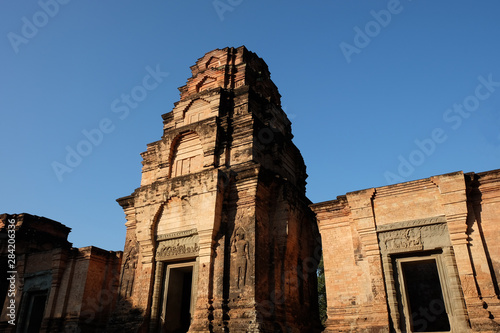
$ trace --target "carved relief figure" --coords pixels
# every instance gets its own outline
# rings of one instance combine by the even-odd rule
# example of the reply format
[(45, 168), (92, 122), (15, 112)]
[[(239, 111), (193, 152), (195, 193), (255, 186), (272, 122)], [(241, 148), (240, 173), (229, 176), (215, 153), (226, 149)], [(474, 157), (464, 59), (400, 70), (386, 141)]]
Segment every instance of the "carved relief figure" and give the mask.
[(124, 296), (129, 298), (132, 294), (135, 275), (135, 270), (137, 266), (137, 261), (138, 245), (137, 243), (132, 246), (125, 259), (123, 266), (122, 282), (121, 284), (124, 289)]
[(407, 229), (388, 233), (386, 237), (385, 243), (388, 250), (410, 249), (414, 247), (418, 247), (422, 246), (421, 234), (419, 229)]
[(232, 241), (231, 252), (235, 254), (235, 276), (237, 289), (243, 287), (246, 283), (246, 279), (247, 267), (249, 259), (249, 242), (245, 238), (245, 231), (241, 228), (237, 228), (234, 233), (233, 239)]
[(159, 258), (175, 256), (182, 255), (194, 254), (198, 252), (199, 251), (199, 247), (196, 243), (192, 246), (187, 246), (183, 244), (178, 243), (172, 246), (164, 246), (158, 250), (158, 254)]

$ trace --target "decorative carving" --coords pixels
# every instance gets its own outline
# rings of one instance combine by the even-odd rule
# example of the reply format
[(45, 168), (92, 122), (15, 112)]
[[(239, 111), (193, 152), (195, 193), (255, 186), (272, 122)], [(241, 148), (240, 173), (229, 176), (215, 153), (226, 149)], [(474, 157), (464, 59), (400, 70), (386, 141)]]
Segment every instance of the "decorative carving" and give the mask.
[(451, 243), (449, 244), (448, 230), (446, 224), (442, 223), (443, 224), (436, 224), (427, 226), (420, 228), (421, 230), (421, 235), (423, 239), (429, 239), (433, 237), (435, 238), (437, 237), (441, 237), (445, 236), (447, 241), (446, 243), (442, 242), (441, 246), (451, 245)]
[(159, 243), (156, 256), (157, 260), (162, 260), (179, 257), (188, 257), (197, 256), (199, 251), (198, 239), (198, 235), (192, 235), (187, 237), (168, 239)]
[(139, 245), (136, 241), (134, 245), (132, 241), (133, 240), (129, 240), (129, 251), (126, 256), (123, 266), (122, 280), (121, 284), (123, 292), (124, 297), (130, 297), (133, 292), (133, 288), (135, 277), (135, 272), (137, 265), (138, 249)]
[(231, 247), (231, 252), (234, 253), (235, 273), (233, 277), (236, 287), (239, 289), (246, 285), (247, 266), (249, 261), (249, 242), (245, 238), (245, 232), (242, 227), (238, 227), (235, 231), (232, 238)]
[(407, 229), (395, 231), (390, 233), (390, 236), (385, 239), (385, 243), (386, 249), (392, 252), (406, 251), (413, 250), (421, 250), (423, 246), (421, 236), (421, 231), (418, 229)]
[(165, 257), (182, 255), (187, 254), (193, 254), (198, 252), (199, 248), (197, 244), (193, 246), (187, 246), (183, 244), (177, 244), (173, 246), (166, 246), (161, 249), (157, 254), (161, 257)]
[(462, 275), (461, 277), (462, 287), (463, 293), (465, 297), (473, 297), (477, 296), (476, 284), (473, 276), (471, 275)]
[(451, 245), (450, 239), (448, 235), (446, 223), (434, 223), (416, 227), (412, 227), (401, 229), (395, 229), (377, 233), (381, 251), (387, 253), (395, 253), (415, 251), (419, 251), (424, 249), (436, 249)]

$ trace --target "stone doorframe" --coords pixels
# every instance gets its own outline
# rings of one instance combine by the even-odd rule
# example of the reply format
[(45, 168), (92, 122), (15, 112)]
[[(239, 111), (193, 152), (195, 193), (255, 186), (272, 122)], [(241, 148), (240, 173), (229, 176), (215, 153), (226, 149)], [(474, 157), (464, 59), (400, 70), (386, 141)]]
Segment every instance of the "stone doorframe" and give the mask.
[(437, 217), (399, 222), (385, 225), (378, 225), (377, 230), (379, 247), (381, 252), (384, 278), (386, 286), (389, 310), (393, 328), (396, 333), (411, 332), (408, 325), (402, 325), (403, 315), (406, 323), (408, 323), (408, 314), (400, 311), (404, 308), (399, 296), (405, 293), (404, 285), (400, 286), (397, 280), (398, 270), (396, 260), (413, 261), (431, 258), (435, 259), (440, 277), (443, 296), (451, 327), (451, 331), (466, 332), (470, 330), (465, 312), (465, 302), (461, 288), (458, 270), (454, 258), (454, 252), (451, 243), (445, 216), (435, 216)]
[[(444, 309), (439, 309), (438, 311), (446, 311), (451, 326), (451, 312), (452, 305), (450, 302), (448, 287), (446, 283), (446, 274), (443, 265), (441, 253), (437, 252), (438, 253), (425, 253), (421, 255), (413, 256), (406, 256), (395, 258), (393, 264), (396, 268), (400, 293), (399, 301), (401, 301), (399, 312), (404, 314), (404, 322), (400, 322), (400, 324), (405, 331), (413, 332), (411, 329), (412, 324), (410, 318), (416, 311), (409, 313), (409, 305), (410, 301), (406, 284), (403, 274), (402, 264), (407, 263), (417, 263), (432, 260), (435, 262), (439, 278), (439, 286), (441, 290), (444, 303)], [(429, 319), (424, 316), (431, 317), (436, 313), (432, 311), (435, 310), (430, 307), (431, 313), (423, 314), (424, 317), (418, 321)]]
[(150, 327), (149, 331), (152, 333), (158, 331), (159, 316), (165, 307), (165, 300), (160, 298), (165, 298), (170, 269), (184, 267), (192, 266), (193, 270), (191, 300), (191, 308), (194, 310), (196, 299), (198, 281), (199, 253), (199, 238), (196, 228), (191, 230), (176, 232), (157, 236), (157, 246), (155, 258), (156, 265), (155, 270), (154, 289), (153, 287)]

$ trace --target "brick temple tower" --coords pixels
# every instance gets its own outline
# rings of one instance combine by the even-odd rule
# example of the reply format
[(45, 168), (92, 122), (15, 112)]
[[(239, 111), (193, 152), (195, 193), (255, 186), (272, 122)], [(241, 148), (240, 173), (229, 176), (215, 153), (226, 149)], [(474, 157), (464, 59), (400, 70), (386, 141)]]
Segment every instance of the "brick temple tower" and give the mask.
[(141, 186), (130, 195), (117, 200), (125, 211), (127, 231), (120, 283), (120, 298), (117, 313), (111, 322), (111, 327), (153, 332), (318, 332), (322, 329), (318, 318), (316, 268), (320, 253), (319, 235), (314, 216), (308, 207), (310, 203), (305, 196), (306, 174), (304, 162), (298, 149), (292, 142), (291, 124), (281, 107), (278, 89), (271, 80), (268, 68), (262, 58), (242, 47), (211, 50), (191, 67), (192, 76), (180, 90), (180, 101), (176, 102), (172, 111), (163, 115), (163, 134), (160, 140), (149, 144), (146, 152), (142, 153), (143, 163)]

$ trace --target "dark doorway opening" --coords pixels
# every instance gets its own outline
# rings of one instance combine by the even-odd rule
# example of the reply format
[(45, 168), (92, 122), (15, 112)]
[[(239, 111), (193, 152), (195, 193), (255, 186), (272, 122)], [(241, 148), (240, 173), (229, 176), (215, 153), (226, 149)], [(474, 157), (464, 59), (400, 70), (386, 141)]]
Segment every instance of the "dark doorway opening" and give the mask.
[(186, 333), (189, 329), (191, 322), (193, 304), (192, 299), (193, 269), (193, 264), (185, 266), (175, 267), (179, 265), (172, 265), (172, 267), (167, 267), (166, 277), (168, 279), (165, 284), (166, 290), (164, 302), (164, 323), (163, 332), (172, 333)]
[(411, 261), (405, 261), (401, 262), (401, 270), (404, 280), (404, 286), (411, 330), (413, 332), (445, 332), (450, 331), (450, 323), (445, 304), (437, 265), (435, 259), (430, 259)]
[(24, 332), (31, 333), (39, 332), (41, 328), (44, 315), (47, 297), (46, 291), (41, 293), (29, 293), (28, 304), (28, 311), (25, 317), (26, 319)]

